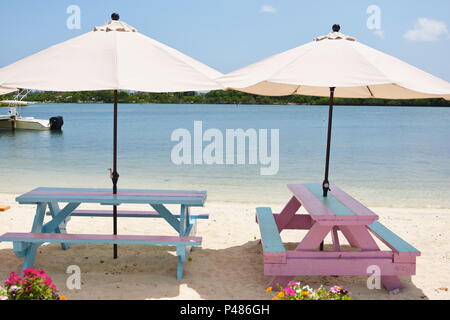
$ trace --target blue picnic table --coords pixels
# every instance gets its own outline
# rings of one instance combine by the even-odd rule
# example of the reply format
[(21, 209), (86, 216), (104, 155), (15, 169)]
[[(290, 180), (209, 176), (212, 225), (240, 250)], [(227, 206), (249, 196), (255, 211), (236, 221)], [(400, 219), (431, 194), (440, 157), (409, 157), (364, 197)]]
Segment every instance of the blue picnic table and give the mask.
[[(200, 246), (203, 238), (195, 236), (197, 219), (207, 219), (209, 214), (196, 214), (190, 212), (191, 207), (203, 207), (207, 196), (206, 191), (154, 190), (119, 189), (116, 195), (109, 189), (56, 188), (39, 187), (16, 198), (17, 203), (36, 205), (36, 211), (31, 231), (30, 233), (6, 233), (0, 236), (0, 241), (13, 241), (13, 249), (16, 256), (24, 259), (23, 269), (34, 266), (37, 249), (44, 243), (61, 243), (62, 249), (67, 250), (72, 243), (159, 245), (175, 246), (178, 258), (177, 271), (177, 279), (183, 279), (183, 267), (193, 246)], [(117, 235), (95, 234), (67, 234), (67, 225), (71, 217), (112, 217), (112, 210), (76, 210), (82, 203), (93, 203), (108, 206), (127, 204), (147, 204), (153, 211), (123, 210), (118, 210), (117, 216), (125, 218), (162, 218), (173, 228), (178, 232), (178, 236), (150, 235)], [(171, 212), (165, 205), (180, 205), (180, 212)], [(44, 223), (46, 215), (50, 216), (50, 220)]]

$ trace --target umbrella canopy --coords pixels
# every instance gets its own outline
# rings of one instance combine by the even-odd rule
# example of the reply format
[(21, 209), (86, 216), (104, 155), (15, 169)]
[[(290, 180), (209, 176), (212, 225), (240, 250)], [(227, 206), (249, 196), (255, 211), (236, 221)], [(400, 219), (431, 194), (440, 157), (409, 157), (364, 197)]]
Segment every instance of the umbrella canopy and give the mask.
[(176, 50), (146, 36), (124, 22), (117, 20), (112, 20), (90, 32), (53, 46), (10, 65), (0, 69), (0, 86), (18, 88), (54, 91), (126, 90), (152, 92), (176, 92), (221, 89), (220, 85), (211, 79), (221, 77), (221, 73), (187, 56)]
[(333, 97), (352, 98), (416, 99), (423, 98), (444, 98), (450, 101), (450, 83), (447, 82), (391, 56), (362, 44), (355, 39), (340, 33), (340, 25), (334, 25), (332, 33), (315, 39), (309, 43), (274, 56), (239, 70), (230, 73), (218, 79), (225, 87), (249, 93), (270, 96), (282, 96), (295, 94), (315, 96), (330, 96), (330, 101), (325, 172), (325, 178), (323, 183), (324, 197), (329, 189), (328, 177), (331, 139), (333, 106)]
[(362, 44), (355, 39), (338, 32), (332, 32), (309, 43), (274, 56), (239, 70), (230, 73), (217, 80), (226, 87), (254, 94), (273, 96), (282, 96), (294, 94), (317, 96), (329, 96), (329, 87), (335, 87), (335, 97), (350, 98), (418, 99), (423, 98), (443, 98), (450, 99), (450, 83), (406, 63), (396, 58)]
[[(111, 173), (111, 177), (113, 184), (113, 194), (117, 194), (117, 184), (119, 177), (117, 170), (117, 90), (129, 90), (151, 92), (176, 92), (220, 89), (224, 88), (212, 79), (222, 76), (221, 73), (167, 46), (140, 33), (134, 28), (119, 20), (119, 14), (113, 13), (111, 21), (99, 27), (95, 27), (92, 31), (72, 39), (53, 46), (40, 52), (0, 69), (0, 86), (18, 88), (53, 91), (79, 91), (114, 90), (113, 166)], [(113, 233), (117, 235), (117, 206), (113, 206)], [(114, 258), (117, 258), (117, 245), (114, 245)]]

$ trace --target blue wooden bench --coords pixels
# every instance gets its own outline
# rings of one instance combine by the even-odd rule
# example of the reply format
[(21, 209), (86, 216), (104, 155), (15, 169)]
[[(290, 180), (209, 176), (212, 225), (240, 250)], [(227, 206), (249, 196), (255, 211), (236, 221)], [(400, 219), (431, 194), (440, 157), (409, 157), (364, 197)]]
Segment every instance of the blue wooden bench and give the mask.
[(271, 208), (265, 207), (256, 208), (257, 221), (259, 225), (260, 229), (261, 236), (261, 240), (264, 253), (264, 258), (265, 262), (281, 262), (285, 261), (286, 257), (286, 251), (284, 246), (276, 223)]
[(390, 248), (396, 252), (401, 253), (410, 253), (414, 255), (420, 255), (420, 251), (401, 238), (382, 224), (378, 221), (376, 221), (367, 227), (368, 229), (373, 232), (375, 236)]
[[(192, 247), (201, 245), (202, 239), (195, 236), (197, 220), (209, 218), (208, 214), (191, 214), (190, 208), (203, 206), (206, 200), (206, 191), (200, 191), (119, 189), (117, 194), (112, 194), (111, 189), (56, 188), (50, 188), (40, 187), (18, 197), (16, 201), (22, 204), (36, 204), (36, 210), (31, 233), (8, 233), (0, 236), (0, 241), (13, 241), (13, 249), (16, 256), (24, 259), (23, 269), (34, 265), (37, 248), (44, 243), (61, 243), (63, 249), (68, 249), (71, 244), (77, 243), (162, 245), (175, 246), (178, 258), (177, 273), (177, 278), (182, 280), (184, 265)], [(117, 235), (91, 234), (68, 234), (66, 228), (71, 216), (89, 217), (112, 217), (112, 210), (75, 210), (83, 203), (94, 203), (108, 206), (126, 204), (148, 204), (154, 211), (119, 210), (118, 217), (163, 218), (170, 226), (176, 230), (179, 236)], [(180, 205), (180, 211), (172, 213), (165, 205)], [(51, 216), (50, 221), (44, 223), (45, 214)], [(59, 205), (65, 203), (64, 207)]]

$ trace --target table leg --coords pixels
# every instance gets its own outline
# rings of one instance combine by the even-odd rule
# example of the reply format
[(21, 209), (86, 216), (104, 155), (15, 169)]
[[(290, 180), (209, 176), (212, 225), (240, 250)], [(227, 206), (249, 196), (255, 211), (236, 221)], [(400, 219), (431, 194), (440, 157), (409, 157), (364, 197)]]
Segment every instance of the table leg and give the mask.
[[(173, 216), (173, 215), (164, 205), (160, 204), (150, 204), (161, 216), (163, 218), (178, 232), (180, 237), (188, 236), (189, 226), (189, 210), (187, 206), (181, 204), (180, 215), (180, 220)], [(187, 260), (187, 249), (185, 245), (177, 245), (176, 248), (178, 262), (177, 263), (177, 279), (180, 280), (183, 278), (184, 264)]]
[(332, 240), (334, 251), (340, 251), (340, 244), (338, 234), (338, 227), (334, 226), (332, 230)]
[[(284, 207), (280, 213), (281, 214), (276, 214), (274, 215), (277, 226), (280, 233), (289, 226), (289, 225), (297, 212), (301, 206), (301, 204), (295, 196), (293, 196)], [(257, 243), (261, 244), (261, 239), (259, 239)]]
[(379, 251), (379, 248), (365, 225), (350, 225), (346, 226), (341, 226), (339, 227), (346, 237), (348, 236), (351, 240), (351, 245), (359, 248), (364, 251)]
[(384, 287), (391, 293), (397, 293), (401, 288), (402, 290), (403, 286), (398, 276), (381, 276), (381, 281)]
[(183, 279), (184, 267), (183, 263), (184, 264), (183, 260), (181, 256), (178, 256), (177, 269), (177, 280), (181, 280)]
[(160, 216), (166, 220), (178, 233), (180, 230), (180, 221), (175, 217), (172, 214), (164, 205), (160, 204), (150, 204), (151, 207), (160, 214)]
[[(185, 225), (185, 230), (184, 235), (187, 236), (195, 236), (197, 231), (197, 219), (192, 219), (190, 215), (190, 207), (186, 206), (185, 209), (185, 215), (186, 213), (185, 220), (186, 220), (185, 224), (182, 224), (180, 220), (181, 225)], [(187, 246), (187, 250), (190, 252), (195, 248), (192, 246)]]
[(348, 227), (346, 226), (340, 226), (339, 228), (348, 242), (351, 247), (354, 248), (358, 248), (358, 245), (353, 235), (353, 234), (348, 231)]
[(188, 231), (188, 235), (191, 236), (196, 236), (197, 234), (197, 229), (198, 221), (199, 220), (190, 218), (190, 226)]
[(189, 221), (189, 207), (188, 207), (185, 205), (181, 205), (180, 214), (179, 233), (180, 237), (183, 236), (188, 236), (188, 231), (190, 222)]
[[(31, 232), (34, 233), (48, 233), (55, 232), (55, 230), (70, 214), (77, 206), (78, 208), (79, 203), (71, 203), (67, 204), (65, 208), (59, 211), (59, 213), (49, 222), (44, 225), (43, 223), (47, 206), (47, 203), (37, 203), (36, 213)], [(36, 252), (38, 248), (43, 244), (41, 243), (34, 243), (32, 244), (24, 242), (13, 244), (13, 248), (15, 252), (18, 257), (20, 256), (24, 257), (24, 263), (21, 270), (23, 270), (29, 267), (33, 267), (35, 262)]]
[[(180, 218), (180, 226), (179, 233), (180, 237), (188, 237), (193, 235), (196, 231), (196, 221), (192, 222), (192, 220), (190, 217), (190, 207), (185, 205), (181, 205)], [(193, 248), (192, 246), (183, 245), (179, 245), (177, 248), (178, 263), (177, 270), (177, 279), (181, 280), (183, 277), (184, 263), (187, 262), (189, 255)]]
[(310, 251), (316, 250), (327, 235), (331, 230), (333, 226), (325, 226), (315, 222), (309, 231), (303, 239), (299, 244), (296, 249), (297, 251), (306, 250), (312, 250)]
[[(51, 202), (47, 205), (49, 205), (50, 215), (52, 216), (53, 220), (60, 212), (61, 211), (58, 203), (56, 202)], [(67, 233), (66, 227), (70, 219), (69, 215), (67, 218), (63, 220), (60, 225), (56, 228), (55, 229), (55, 233), (63, 233), (63, 234)], [(70, 248), (70, 244), (66, 243), (61, 243), (62, 250), (66, 250)]]
[(288, 226), (290, 221), (295, 215), (301, 206), (301, 204), (295, 196), (293, 196), (285, 206), (278, 216), (277, 221), (278, 228), (280, 232)]
[(81, 203), (68, 203), (64, 208), (60, 210), (58, 214), (50, 221), (43, 226), (42, 228), (42, 232), (47, 233), (53, 233), (71, 214), (80, 204)]
[[(44, 218), (47, 205), (46, 203), (37, 203), (36, 213), (31, 232), (34, 233), (38, 233), (42, 232)], [(30, 267), (33, 267), (35, 262), (36, 252), (41, 243), (33, 243), (27, 247), (26, 252), (24, 259), (24, 263), (22, 267), (22, 271)]]
[(41, 244), (32, 244), (28, 249), (28, 250), (26, 254), (22, 268), (22, 271), (26, 269), (34, 266), (35, 262), (36, 253), (38, 248)]

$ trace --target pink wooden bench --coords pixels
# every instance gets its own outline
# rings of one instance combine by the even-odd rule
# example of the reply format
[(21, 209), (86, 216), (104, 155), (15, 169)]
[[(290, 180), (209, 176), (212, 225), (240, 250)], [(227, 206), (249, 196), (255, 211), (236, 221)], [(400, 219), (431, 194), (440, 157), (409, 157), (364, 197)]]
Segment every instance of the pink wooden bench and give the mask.
[[(402, 288), (398, 275), (414, 275), (416, 268), (416, 259), (420, 252), (377, 221), (379, 216), (337, 187), (332, 184), (328, 197), (323, 197), (321, 184), (308, 184), (306, 185), (288, 185), (293, 195), (280, 214), (272, 214), (271, 208), (257, 208), (257, 220), (260, 227), (262, 244), (264, 252), (264, 274), (274, 277), (270, 285), (274, 286), (278, 285), (285, 286), (294, 276), (357, 275), (368, 275), (368, 267), (377, 266), (381, 272), (381, 282), (390, 292)], [(286, 251), (280, 236), (281, 231), (289, 229), (298, 230), (310, 230), (298, 244), (295, 250)], [(320, 246), (326, 236), (331, 233), (332, 239), (332, 251), (319, 251)], [(344, 251), (339, 239), (339, 232), (345, 237), (352, 248), (351, 251)], [(378, 238), (391, 249), (382, 251), (374, 240), (372, 234)], [(302, 204), (309, 214), (296, 214)]]

